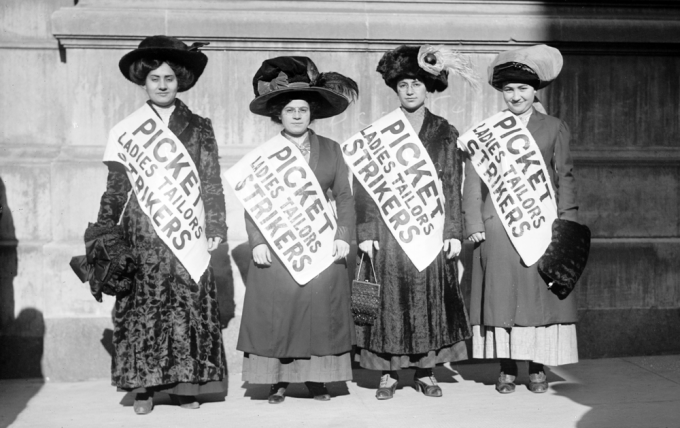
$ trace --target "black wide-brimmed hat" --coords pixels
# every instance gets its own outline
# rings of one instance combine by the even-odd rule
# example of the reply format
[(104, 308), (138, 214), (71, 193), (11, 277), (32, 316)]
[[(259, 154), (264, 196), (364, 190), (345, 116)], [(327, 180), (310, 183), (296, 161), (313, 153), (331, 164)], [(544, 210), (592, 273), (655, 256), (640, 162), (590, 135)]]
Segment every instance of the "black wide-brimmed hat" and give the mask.
[(591, 233), (588, 227), (572, 221), (561, 219), (557, 219), (553, 222), (551, 242), (543, 256), (538, 261), (537, 269), (549, 285), (551, 291), (561, 299), (565, 298), (570, 294), (585, 268), (589, 254), (591, 238)]
[(182, 65), (192, 72), (194, 76), (193, 82), (187, 87), (180, 90), (180, 93), (191, 88), (198, 80), (207, 65), (208, 59), (206, 55), (197, 49), (209, 43), (203, 42), (197, 42), (189, 46), (176, 38), (162, 35), (158, 35), (145, 38), (139, 45), (138, 48), (124, 55), (119, 62), (119, 68), (121, 72), (128, 80), (133, 81), (130, 76), (130, 66), (139, 59), (143, 58), (165, 60)]
[(310, 58), (301, 56), (283, 56), (265, 60), (253, 78), (254, 93), (256, 97), (250, 104), (250, 111), (256, 114), (271, 117), (274, 113), (268, 107), (280, 97), (298, 94), (305, 99), (313, 99), (320, 104), (319, 111), (315, 111), (315, 117), (320, 119), (334, 116), (344, 112), (348, 106), (358, 95), (358, 86), (353, 80), (338, 73), (332, 72), (320, 73), (316, 66)]
[(526, 83), (538, 90), (548, 86), (560, 73), (563, 63), (563, 59), (559, 50), (545, 45), (537, 45), (501, 52), (488, 67), (489, 85), (500, 91), (505, 83)]
[(376, 70), (381, 74), (386, 84), (395, 91), (399, 82), (404, 79), (416, 79), (424, 83), (428, 92), (441, 92), (448, 88), (448, 73), (461, 77), (474, 88), (478, 87), (477, 76), (468, 57), (446, 46), (438, 46), (424, 45), (420, 46), (402, 45), (384, 54), (380, 61)]

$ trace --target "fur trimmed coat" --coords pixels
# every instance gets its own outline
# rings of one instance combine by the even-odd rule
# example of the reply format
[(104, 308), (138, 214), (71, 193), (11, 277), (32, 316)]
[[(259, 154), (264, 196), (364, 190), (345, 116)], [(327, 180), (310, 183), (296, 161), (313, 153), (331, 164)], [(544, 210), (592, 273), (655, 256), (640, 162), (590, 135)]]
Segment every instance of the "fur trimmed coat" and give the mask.
[[(122, 166), (112, 163), (109, 168), (106, 190), (101, 199), (98, 222), (107, 226), (116, 225), (122, 213), (122, 224), (125, 236), (132, 246), (137, 259), (138, 268), (131, 292), (117, 295), (113, 317), (114, 327), (113, 340), (112, 383), (121, 389), (161, 386), (179, 383), (203, 383), (222, 380), (226, 373), (226, 360), (223, 348), (215, 283), (211, 267), (207, 268), (199, 283), (194, 282), (189, 274), (170, 249), (156, 233), (150, 218), (143, 212), (134, 193), (126, 205), (131, 185)], [(184, 145), (198, 169), (206, 218), (206, 238), (219, 237), (226, 241), (226, 211), (216, 143), (210, 120), (194, 114), (177, 98), (168, 126)]]
[[(447, 260), (443, 251), (420, 273), (402, 249), (386, 225), (375, 202), (355, 178), (354, 183), (357, 218), (357, 243), (372, 239), (379, 242), (380, 250), (374, 253), (374, 264), (377, 280), (381, 285), (381, 303), (380, 312), (373, 326), (357, 327), (357, 346), (374, 352), (396, 355), (421, 354), (441, 349), (471, 337), (471, 333), (463, 298), (459, 287), (456, 258)], [(463, 222), (461, 212), (461, 194), (462, 154), (457, 148), (458, 131), (445, 120), (426, 109), (419, 137), (438, 171), (442, 182), (445, 201), (445, 223), (443, 239), (463, 239)], [(370, 263), (365, 259), (361, 273), (365, 279), (371, 270)]]
[[(474, 246), (470, 311), (472, 325), (479, 325), (510, 328), (514, 326), (541, 326), (560, 323), (573, 323), (577, 321), (576, 292), (561, 300), (551, 292), (537, 270), (537, 264), (528, 267), (523, 264), (519, 255), (512, 244), (499, 218), (487, 188), (471, 165), (467, 161), (463, 206), (466, 230), (466, 237), (476, 232), (485, 232), (486, 240)], [(571, 137), (569, 129), (560, 119), (534, 111), (528, 121), (527, 128), (534, 138), (548, 170), (550, 181), (555, 191), (559, 218), (577, 222), (576, 186), (569, 146)]]

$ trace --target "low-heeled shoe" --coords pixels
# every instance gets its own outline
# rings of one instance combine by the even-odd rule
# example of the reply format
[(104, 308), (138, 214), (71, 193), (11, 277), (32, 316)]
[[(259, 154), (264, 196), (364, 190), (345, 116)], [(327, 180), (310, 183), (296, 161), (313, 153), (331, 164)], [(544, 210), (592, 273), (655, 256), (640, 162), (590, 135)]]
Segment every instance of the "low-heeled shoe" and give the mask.
[(196, 409), (200, 408), (200, 405), (195, 396), (177, 396), (177, 400), (180, 407), (184, 409)]
[(325, 385), (325, 384), (317, 382), (304, 382), (311, 394), (315, 400), (322, 401), (330, 401), (331, 397)]
[(544, 372), (538, 372), (540, 373), (531, 374), (529, 375), (530, 381), (528, 388), (531, 392), (536, 393), (545, 393), (548, 389), (548, 385), (547, 378)]
[(269, 404), (277, 404), (282, 403), (285, 399), (285, 395), (286, 387), (279, 384), (271, 385), (268, 401)]
[(133, 406), (134, 412), (138, 415), (145, 415), (151, 413), (153, 409), (153, 396), (148, 395), (144, 394), (137, 394), (134, 401)]
[(414, 378), (414, 387), (416, 391), (421, 392), (426, 396), (431, 397), (442, 397), (442, 391), (440, 387), (436, 384), (430, 385), (424, 382), (417, 378)]
[(507, 375), (501, 372), (498, 380), (495, 386), (495, 388), (499, 393), (503, 394), (507, 394), (515, 392), (515, 387), (514, 381), (517, 376)]
[(382, 386), (377, 389), (376, 394), (376, 398), (379, 400), (387, 400), (393, 398), (394, 395), (397, 388), (398, 383), (399, 382), (395, 380), (395, 382), (390, 386)]

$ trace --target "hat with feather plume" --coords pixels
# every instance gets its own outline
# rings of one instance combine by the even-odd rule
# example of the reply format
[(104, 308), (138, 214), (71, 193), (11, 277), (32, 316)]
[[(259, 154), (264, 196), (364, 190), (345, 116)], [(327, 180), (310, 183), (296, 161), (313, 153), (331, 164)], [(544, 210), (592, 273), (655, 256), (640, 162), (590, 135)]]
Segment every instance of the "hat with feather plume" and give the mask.
[(479, 88), (478, 77), (474, 70), (469, 57), (446, 46), (440, 46), (424, 45), (420, 46), (402, 45), (384, 54), (380, 61), (376, 70), (381, 74), (386, 84), (396, 91), (398, 82), (404, 79), (416, 79), (424, 83), (428, 92), (442, 92), (448, 87), (448, 79), (449, 73), (461, 77), (476, 90)]
[(313, 99), (320, 104), (319, 111), (315, 112), (315, 116), (320, 119), (334, 116), (344, 112), (348, 105), (358, 97), (358, 86), (352, 79), (335, 72), (320, 73), (314, 63), (310, 58), (302, 56), (283, 56), (265, 60), (253, 78), (253, 87), (256, 98), (250, 103), (250, 112), (269, 117), (273, 114), (269, 108), (279, 97), (297, 95), (304, 99)]

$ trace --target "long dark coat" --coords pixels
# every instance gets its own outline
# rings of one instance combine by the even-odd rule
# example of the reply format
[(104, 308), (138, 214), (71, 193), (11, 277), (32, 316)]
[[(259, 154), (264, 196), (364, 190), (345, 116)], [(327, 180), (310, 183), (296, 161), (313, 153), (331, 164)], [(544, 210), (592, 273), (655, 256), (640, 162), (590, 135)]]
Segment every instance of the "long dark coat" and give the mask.
[[(463, 207), (467, 237), (476, 232), (485, 232), (486, 240), (475, 247), (473, 258), (471, 303), (470, 312), (472, 324), (497, 327), (538, 326), (560, 323), (572, 323), (577, 321), (577, 312), (575, 292), (562, 301), (549, 290), (537, 270), (537, 264), (526, 267), (511, 242), (496, 212), (492, 199), (488, 197), (488, 190), (472, 166), (467, 161)], [(576, 190), (572, 161), (569, 148), (570, 132), (566, 124), (557, 118), (534, 111), (526, 127), (534, 138), (544, 159), (557, 199), (558, 213), (560, 218), (577, 222)]]
[[(226, 361), (223, 349), (215, 284), (211, 267), (205, 272), (199, 283), (194, 282), (187, 271), (163, 241), (157, 235), (149, 218), (141, 209), (135, 195), (131, 195), (122, 219), (126, 237), (133, 246), (139, 266), (131, 293), (117, 296), (114, 311), (114, 352), (112, 364), (112, 381), (115, 386), (126, 389), (166, 385), (177, 383), (201, 383), (221, 380), (226, 373)], [(226, 241), (226, 212), (215, 138), (210, 120), (194, 114), (179, 99), (169, 121), (169, 128), (185, 146), (198, 169), (206, 217), (206, 238), (219, 237)], [(120, 164), (111, 163), (109, 169), (106, 192), (102, 195), (98, 221), (106, 225), (116, 225), (132, 187)]]
[[(246, 283), (246, 291), (237, 349), (244, 352), (272, 358), (303, 358), (341, 354), (350, 351), (355, 340), (350, 304), (350, 287), (345, 259), (334, 263), (307, 284), (300, 285), (292, 277), (271, 248), (272, 263), (269, 267), (256, 266), (251, 257)], [(351, 235), (355, 221), (354, 202), (348, 178), (348, 172), (339, 145), (334, 141), (317, 135), (310, 130), (310, 156), (309, 165), (316, 177), (325, 195), (330, 188), (336, 203), (337, 227), (335, 238), (351, 244)], [(251, 250), (261, 244), (267, 244), (266, 239), (246, 213), (246, 224)]]
[[(380, 314), (373, 326), (357, 327), (357, 345), (376, 353), (386, 353), (395, 355), (420, 354), (443, 348), (470, 337), (470, 328), (457, 277), (456, 259), (447, 260), (443, 252), (421, 273), (415, 267), (385, 224), (377, 205), (356, 179), (354, 183), (357, 217), (357, 241), (373, 240), (379, 242), (380, 248), (374, 255), (374, 264), (378, 281), (382, 285)], [(419, 137), (440, 174), (445, 198), (445, 218), (444, 239), (462, 239), (463, 227), (461, 212), (461, 191), (462, 155), (455, 145), (459, 132), (444, 119), (426, 111)], [(365, 262), (363, 271), (368, 269)]]

